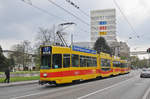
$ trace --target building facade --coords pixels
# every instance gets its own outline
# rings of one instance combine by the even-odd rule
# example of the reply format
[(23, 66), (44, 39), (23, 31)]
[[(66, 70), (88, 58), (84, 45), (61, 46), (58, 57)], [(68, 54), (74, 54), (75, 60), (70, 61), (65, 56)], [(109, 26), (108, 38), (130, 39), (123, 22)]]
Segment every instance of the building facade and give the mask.
[(130, 55), (130, 48), (127, 44), (126, 42), (120, 42), (120, 56), (127, 57), (131, 56)]
[(91, 11), (91, 42), (95, 42), (97, 39), (97, 38), (101, 36), (104, 37), (108, 44), (109, 45), (111, 45), (111, 43), (116, 42), (117, 42), (116, 35), (116, 13), (115, 9), (106, 9), (102, 10), (95, 10)]
[(112, 51), (112, 54), (116, 56), (121, 56), (128, 57), (130, 53), (130, 49), (126, 43), (124, 42), (118, 42), (116, 36), (116, 10), (114, 9), (106, 9), (102, 10), (95, 10), (91, 11), (91, 32), (90, 39), (91, 37), (91, 42), (77, 42), (73, 44), (75, 45), (87, 48), (91, 48), (91, 49), (93, 48), (96, 41), (99, 37), (104, 37), (106, 41), (110, 47)]
[(93, 49), (93, 44), (90, 43), (92, 42), (73, 42), (73, 45), (82, 47), (86, 48)]

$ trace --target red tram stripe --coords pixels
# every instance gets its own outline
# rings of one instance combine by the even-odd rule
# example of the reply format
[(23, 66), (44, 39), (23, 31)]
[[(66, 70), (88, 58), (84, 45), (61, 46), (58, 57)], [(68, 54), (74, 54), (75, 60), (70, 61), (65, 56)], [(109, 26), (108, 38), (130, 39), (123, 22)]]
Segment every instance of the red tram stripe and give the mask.
[[(104, 74), (108, 74), (114, 71), (112, 70), (114, 69), (112, 69), (108, 71), (103, 71), (99, 69), (96, 69), (96, 72), (95, 69), (91, 69), (89, 70), (78, 70), (66, 71), (58, 72), (54, 72), (46, 73), (47, 75), (47, 77), (63, 77), (72, 76), (83, 75), (94, 74), (99, 73)], [(40, 73), (40, 77), (44, 77), (43, 74), (45, 73)]]
[(114, 69), (112, 69), (108, 71), (104, 71), (100, 70), (100, 73), (103, 74), (108, 74), (114, 71), (112, 70)]

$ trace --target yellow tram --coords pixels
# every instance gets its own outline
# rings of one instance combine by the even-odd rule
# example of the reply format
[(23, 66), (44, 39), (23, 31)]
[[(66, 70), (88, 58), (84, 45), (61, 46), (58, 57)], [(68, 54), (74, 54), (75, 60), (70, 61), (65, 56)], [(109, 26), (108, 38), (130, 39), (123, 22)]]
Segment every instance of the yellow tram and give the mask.
[(113, 56), (112, 57), (113, 72), (113, 75), (118, 75), (122, 72), (120, 71), (121, 69), (121, 65), (120, 61), (121, 61), (119, 57)]
[(120, 61), (121, 63), (121, 67), (120, 74), (124, 74), (129, 73), (130, 69), (128, 65), (128, 62), (126, 60), (122, 60)]
[(113, 71), (112, 60), (111, 56), (109, 54), (103, 53), (101, 51), (99, 59), (100, 65), (99, 63), (101, 77), (108, 77), (112, 75), (113, 75)]
[[(71, 48), (67, 47), (55, 46), (41, 46), (40, 50), (41, 58), (40, 76), (40, 80), (39, 83), (42, 84), (47, 84), (45, 83), (52, 84), (56, 84), (71, 83), (73, 82), (85, 80), (92, 79), (99, 77), (108, 77), (112, 75), (117, 75), (121, 73), (125, 73), (129, 71), (123, 72), (119, 71), (121, 67), (121, 64), (117, 65), (112, 62), (116, 62), (116, 61), (120, 63), (120, 61), (119, 59), (115, 59), (113, 58), (108, 54), (103, 53), (97, 54), (95, 50), (92, 50), (76, 46), (72, 46)], [(122, 63), (123, 64), (124, 64), (123, 60)]]

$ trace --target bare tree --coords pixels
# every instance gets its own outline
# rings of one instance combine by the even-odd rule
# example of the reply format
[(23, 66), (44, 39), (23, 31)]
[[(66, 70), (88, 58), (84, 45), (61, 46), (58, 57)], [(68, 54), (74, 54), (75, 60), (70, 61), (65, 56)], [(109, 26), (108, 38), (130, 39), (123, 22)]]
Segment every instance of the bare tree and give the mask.
[(15, 61), (16, 65), (21, 66), (23, 66), (24, 69), (28, 67), (31, 61), (31, 57), (32, 58), (30, 53), (32, 52), (31, 43), (28, 41), (26, 40), (21, 43), (13, 46), (12, 49), (13, 51), (10, 56), (14, 56), (13, 57)]
[(37, 35), (36, 39), (38, 42), (38, 44), (45, 45), (52, 45), (55, 41), (55, 35), (56, 37), (55, 32), (53, 28), (52, 29), (44, 28), (40, 27)]
[[(49, 28), (44, 28), (40, 27), (36, 38), (37, 43), (36, 46), (39, 47), (41, 45), (55, 45), (60, 44), (60, 46), (62, 42), (61, 41), (58, 35), (57, 36), (57, 32), (55, 30), (55, 26), (51, 27), (53, 28), (47, 29)], [(65, 32), (61, 32), (61, 34), (66, 40), (67, 38), (66, 37), (67, 33)]]

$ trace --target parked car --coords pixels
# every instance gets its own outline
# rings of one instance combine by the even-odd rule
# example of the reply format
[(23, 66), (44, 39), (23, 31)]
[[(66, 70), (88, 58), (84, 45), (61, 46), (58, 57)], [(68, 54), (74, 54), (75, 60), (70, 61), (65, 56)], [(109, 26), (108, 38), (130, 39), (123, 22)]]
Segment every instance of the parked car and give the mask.
[(140, 75), (141, 78), (150, 78), (150, 68), (147, 68), (143, 69)]

